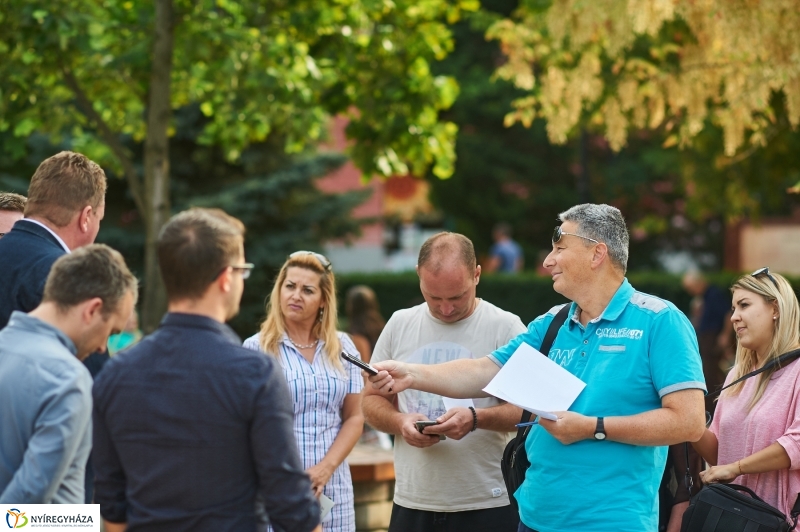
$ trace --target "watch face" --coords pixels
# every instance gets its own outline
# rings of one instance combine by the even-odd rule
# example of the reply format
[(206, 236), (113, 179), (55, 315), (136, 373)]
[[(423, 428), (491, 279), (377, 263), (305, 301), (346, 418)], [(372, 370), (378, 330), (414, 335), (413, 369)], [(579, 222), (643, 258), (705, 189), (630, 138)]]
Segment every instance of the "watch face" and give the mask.
[(607, 437), (606, 436), (604, 433), (600, 432), (596, 433), (595, 433), (594, 437), (598, 440), (603, 440)]

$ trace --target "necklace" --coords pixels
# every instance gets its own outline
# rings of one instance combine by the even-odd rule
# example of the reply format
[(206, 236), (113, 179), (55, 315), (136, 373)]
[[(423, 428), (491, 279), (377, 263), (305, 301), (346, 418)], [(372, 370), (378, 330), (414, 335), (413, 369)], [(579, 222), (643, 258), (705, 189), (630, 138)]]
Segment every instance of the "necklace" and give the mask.
[(320, 339), (316, 339), (311, 343), (306, 345), (300, 344), (297, 343), (292, 340), (292, 338), (287, 335), (287, 337), (292, 345), (299, 349), (308, 349), (312, 348), (316, 346), (319, 340)]

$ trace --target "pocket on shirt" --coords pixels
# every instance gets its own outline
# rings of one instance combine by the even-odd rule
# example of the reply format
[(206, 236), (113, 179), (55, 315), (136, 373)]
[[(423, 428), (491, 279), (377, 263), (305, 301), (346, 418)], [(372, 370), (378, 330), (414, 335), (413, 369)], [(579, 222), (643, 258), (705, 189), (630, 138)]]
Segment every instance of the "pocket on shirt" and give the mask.
[(620, 353), (626, 351), (626, 345), (598, 345), (598, 351), (602, 352), (611, 353)]

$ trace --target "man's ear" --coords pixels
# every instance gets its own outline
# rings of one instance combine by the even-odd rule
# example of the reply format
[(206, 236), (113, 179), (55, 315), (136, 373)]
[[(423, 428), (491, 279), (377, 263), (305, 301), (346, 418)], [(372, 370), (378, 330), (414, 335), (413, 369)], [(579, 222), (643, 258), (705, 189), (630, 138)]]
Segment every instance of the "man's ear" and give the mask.
[(606, 243), (599, 243), (594, 246), (594, 251), (592, 256), (591, 265), (592, 269), (599, 267), (608, 257), (608, 249)]
[(475, 271), (474, 278), (475, 283), (476, 287), (479, 284), (481, 272), (481, 266), (477, 264)]
[(88, 300), (84, 302), (81, 314), (83, 322), (88, 324), (92, 322), (97, 314), (102, 313), (103, 309), (103, 301), (100, 297), (96, 297)]
[(81, 232), (86, 233), (89, 229), (89, 217), (93, 210), (92, 205), (86, 205), (80, 212), (78, 218), (78, 226)]
[(233, 270), (231, 267), (227, 267), (217, 278), (215, 282), (217, 283), (219, 288), (223, 293), (227, 293), (231, 291), (232, 287), (232, 282)]

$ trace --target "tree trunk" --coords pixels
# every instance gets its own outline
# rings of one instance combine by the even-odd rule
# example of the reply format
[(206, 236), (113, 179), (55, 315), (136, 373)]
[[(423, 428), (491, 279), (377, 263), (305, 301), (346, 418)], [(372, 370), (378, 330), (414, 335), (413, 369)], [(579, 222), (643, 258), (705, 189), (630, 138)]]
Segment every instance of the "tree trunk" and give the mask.
[(169, 198), (170, 178), (168, 129), (171, 119), (171, 75), (173, 64), (174, 32), (174, 15), (173, 0), (155, 0), (155, 32), (152, 67), (147, 106), (147, 129), (144, 156), (144, 193), (146, 238), (145, 249), (145, 274), (141, 324), (145, 334), (156, 328), (166, 308), (166, 296), (158, 265), (156, 243), (159, 232), (170, 216), (170, 202)]

